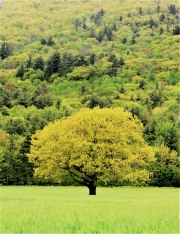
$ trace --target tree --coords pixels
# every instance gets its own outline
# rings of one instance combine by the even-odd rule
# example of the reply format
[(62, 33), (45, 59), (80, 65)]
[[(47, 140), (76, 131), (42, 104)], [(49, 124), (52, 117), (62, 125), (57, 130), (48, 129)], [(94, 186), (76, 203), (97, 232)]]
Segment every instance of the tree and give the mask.
[(61, 106), (61, 102), (62, 102), (60, 98), (58, 98), (55, 105), (57, 107), (55, 108), (59, 110)]
[(27, 69), (32, 67), (32, 56), (30, 55), (28, 55), (28, 60), (26, 62), (26, 67)]
[(171, 4), (168, 8), (169, 9), (169, 13), (173, 14), (174, 16), (177, 12), (177, 10), (175, 5)]
[[(19, 179), (17, 175), (16, 166), (17, 165), (19, 160), (18, 157), (19, 146), (22, 138), (21, 137), (21, 136), (14, 134), (11, 135), (7, 134), (1, 130), (0, 131), (0, 163), (0, 183), (8, 185), (16, 184), (18, 183), (16, 183)], [(2, 137), (1, 135), (2, 133)]]
[(9, 160), (9, 156), (10, 140), (10, 135), (1, 129), (0, 130), (0, 182), (4, 184), (8, 184), (8, 169), (9, 163), (8, 165)]
[(86, 185), (89, 189), (89, 195), (96, 195), (96, 187), (99, 185), (115, 185), (128, 184), (141, 185), (145, 184), (148, 179), (150, 174), (146, 169), (147, 163), (154, 160), (154, 154), (152, 148), (143, 140), (142, 133), (143, 127), (141, 123), (136, 117), (132, 117), (131, 113), (125, 111), (121, 108), (113, 108), (115, 109), (105, 108), (103, 109), (95, 108), (93, 110), (87, 109), (83, 109), (76, 114), (51, 123), (42, 130), (35, 133), (32, 137), (30, 154), (28, 155), (30, 162), (34, 163), (35, 167), (35, 176), (54, 181), (61, 182), (70, 178), (82, 185)]
[(146, 85), (146, 81), (143, 79), (141, 79), (139, 83), (139, 88), (144, 90)]
[(47, 43), (45, 39), (43, 37), (41, 40), (41, 44), (44, 45)]
[(161, 26), (159, 32), (160, 35), (163, 34), (164, 30)]
[(160, 13), (160, 6), (159, 3), (156, 9), (157, 13)]
[(28, 92), (26, 87), (22, 88), (22, 89), (19, 93), (17, 102), (19, 105), (23, 105), (23, 106), (27, 107), (31, 105), (31, 97), (29, 93)]
[(179, 148), (180, 138), (180, 133), (177, 125), (171, 121), (162, 121), (161, 119), (161, 121), (157, 123), (155, 128), (156, 138), (156, 144), (164, 143), (164, 144), (172, 150), (177, 150), (175, 151), (180, 152), (180, 146)]
[(33, 176), (33, 164), (28, 161), (27, 153), (29, 153), (30, 147), (31, 138), (28, 134), (25, 139), (22, 143), (19, 151), (18, 160), (18, 165), (16, 165), (16, 168), (19, 179), (19, 183), (24, 184), (31, 184)]
[[(53, 37), (49, 37), (47, 41), (47, 45), (52, 46), (55, 44), (52, 38)], [(41, 43), (42, 43), (42, 42), (41, 41)]]
[(142, 12), (142, 7), (140, 7), (139, 10), (139, 15), (143, 15), (142, 14), (143, 10)]
[(124, 87), (124, 85), (122, 85), (119, 90), (120, 93), (125, 93), (126, 91)]
[(174, 26), (172, 34), (175, 35), (180, 35), (180, 26), (179, 25), (175, 25), (175, 28)]
[(33, 68), (36, 70), (39, 69), (43, 71), (44, 69), (44, 60), (41, 56), (37, 58), (36, 58), (34, 62)]
[(49, 80), (50, 76), (54, 73), (58, 73), (60, 68), (60, 59), (61, 61), (60, 54), (58, 52), (54, 52), (53, 54), (47, 62), (47, 66), (45, 72), (45, 76), (47, 81)]
[(110, 106), (111, 100), (109, 98), (105, 97), (101, 97), (96, 94), (91, 94), (93, 95), (89, 96), (87, 106), (88, 107), (92, 109), (95, 107), (97, 107), (97, 106), (101, 108), (108, 107)]
[(112, 41), (113, 37), (112, 31), (110, 27), (109, 28), (108, 26), (106, 35), (108, 40), (108, 41)]
[(102, 42), (102, 41), (104, 37), (104, 33), (100, 30), (97, 36), (97, 40), (100, 42)]
[(96, 33), (94, 28), (91, 28), (89, 33), (89, 37), (92, 38), (96, 38)]
[(127, 42), (127, 38), (125, 37), (120, 41), (124, 44)]
[(24, 76), (25, 70), (24, 64), (22, 63), (17, 70), (16, 75), (16, 77), (18, 77), (22, 78)]
[(135, 37), (134, 34), (131, 40), (131, 43), (132, 45), (136, 43)]
[(155, 156), (157, 160), (153, 163), (152, 162), (152, 167), (153, 175), (150, 184), (154, 186), (170, 186), (179, 187), (180, 185), (180, 170), (179, 168), (180, 164), (180, 160), (177, 152), (173, 150), (171, 151), (169, 147), (168, 147), (163, 144), (161, 144), (156, 150), (156, 156)]
[(27, 130), (26, 122), (24, 118), (22, 117), (13, 117), (13, 118), (11, 117), (6, 123), (4, 127), (6, 130), (6, 132), (12, 135), (13, 134), (17, 134), (21, 135), (21, 136), (25, 134)]
[(156, 88), (150, 93), (151, 107), (154, 108), (157, 106), (161, 106), (164, 102), (164, 94), (162, 90), (158, 88)]
[(164, 14), (162, 13), (160, 17), (159, 18), (160, 23), (161, 22), (166, 18)]
[(95, 62), (95, 58), (97, 56), (93, 53), (91, 53), (90, 56), (89, 61), (92, 66)]
[(48, 106), (52, 106), (53, 104), (52, 99), (48, 91), (49, 90), (46, 82), (42, 82), (37, 88), (34, 92), (32, 96), (32, 100), (33, 106), (34, 104), (37, 108), (42, 109)]
[(53, 67), (53, 73), (58, 73), (59, 72), (60, 62), (60, 54), (58, 52), (54, 52), (54, 53), (51, 58)]
[(5, 42), (3, 42), (0, 49), (0, 56), (2, 59), (2, 60), (6, 58), (10, 55), (11, 55), (11, 49), (9, 44)]
[(79, 67), (75, 67), (73, 71), (73, 72), (67, 74), (67, 78), (70, 80), (79, 80), (88, 79), (94, 75), (95, 71), (96, 70), (92, 67), (94, 66), (86, 66), (88, 67), (81, 66), (77, 66)]

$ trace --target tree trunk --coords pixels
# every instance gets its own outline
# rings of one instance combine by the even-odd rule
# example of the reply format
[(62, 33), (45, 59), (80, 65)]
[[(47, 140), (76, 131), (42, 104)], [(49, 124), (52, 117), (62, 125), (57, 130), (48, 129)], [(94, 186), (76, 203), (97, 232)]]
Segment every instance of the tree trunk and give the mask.
[(88, 186), (89, 190), (89, 195), (96, 195), (96, 186), (92, 185), (90, 185)]

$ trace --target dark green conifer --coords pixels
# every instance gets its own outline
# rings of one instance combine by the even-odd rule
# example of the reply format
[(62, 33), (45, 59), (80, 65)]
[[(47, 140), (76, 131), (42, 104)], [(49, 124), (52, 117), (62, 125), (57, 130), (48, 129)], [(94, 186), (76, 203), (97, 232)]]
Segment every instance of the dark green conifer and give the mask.
[(0, 49), (0, 56), (2, 60), (6, 58), (10, 55), (12, 54), (12, 52), (9, 44), (5, 42), (3, 42)]
[(33, 68), (36, 70), (39, 69), (43, 71), (44, 69), (44, 60), (41, 56), (37, 58), (36, 58), (34, 62)]
[(25, 71), (24, 64), (22, 63), (17, 70), (16, 75), (16, 77), (18, 77), (22, 78), (24, 75)]

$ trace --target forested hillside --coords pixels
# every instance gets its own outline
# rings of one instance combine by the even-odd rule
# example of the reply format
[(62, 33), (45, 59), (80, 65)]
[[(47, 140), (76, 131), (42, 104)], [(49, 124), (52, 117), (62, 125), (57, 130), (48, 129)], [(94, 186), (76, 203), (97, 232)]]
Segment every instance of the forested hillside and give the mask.
[(33, 164), (28, 161), (27, 154), (29, 153), (31, 137), (37, 130), (42, 130), (50, 121), (74, 114), (84, 107), (93, 108), (97, 106), (101, 108), (108, 107), (122, 107), (139, 118), (144, 127), (144, 140), (155, 149), (156, 161), (148, 165), (148, 169), (153, 173), (149, 185), (166, 186), (180, 186), (180, 180), (180, 153), (179, 142), (180, 137), (179, 106), (180, 102), (179, 87), (179, 36), (180, 32), (179, 19), (179, 0), (148, 1), (136, 0), (36, 0), (32, 1), (26, 0), (0, 0), (0, 20), (1, 24), (0, 41), (0, 163), (0, 184), (46, 184), (50, 182), (33, 178)]

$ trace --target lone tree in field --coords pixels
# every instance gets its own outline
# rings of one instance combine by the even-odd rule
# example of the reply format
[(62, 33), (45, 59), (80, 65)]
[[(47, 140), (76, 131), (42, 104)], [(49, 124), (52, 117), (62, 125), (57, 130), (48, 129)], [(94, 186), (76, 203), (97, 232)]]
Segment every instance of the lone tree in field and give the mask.
[(144, 185), (149, 177), (149, 172), (145, 169), (149, 161), (154, 161), (154, 154), (151, 147), (143, 140), (142, 133), (142, 123), (136, 118), (132, 117), (131, 113), (125, 111), (121, 108), (107, 109), (109, 108), (102, 109), (97, 108), (93, 109), (84, 109), (72, 116), (67, 117), (50, 124), (43, 129), (37, 132), (32, 138), (31, 150), (29, 156), (30, 162), (33, 162), (35, 166), (35, 175), (45, 179), (56, 181), (62, 181), (70, 178), (82, 185), (86, 185), (89, 189), (89, 195), (96, 195), (96, 187), (99, 185), (120, 185), (124, 183), (138, 185)]

